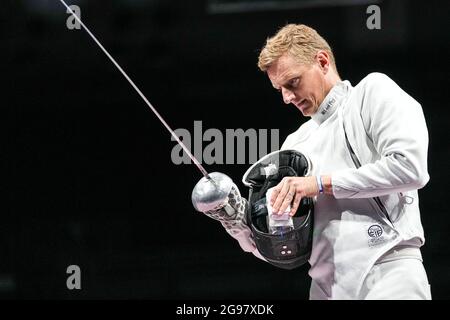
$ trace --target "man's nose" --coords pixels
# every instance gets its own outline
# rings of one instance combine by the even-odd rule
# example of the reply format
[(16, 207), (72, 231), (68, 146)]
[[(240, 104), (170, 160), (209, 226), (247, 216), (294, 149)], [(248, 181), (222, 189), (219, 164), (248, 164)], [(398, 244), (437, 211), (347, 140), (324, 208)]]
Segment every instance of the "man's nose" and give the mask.
[(291, 102), (295, 97), (294, 93), (291, 91), (284, 88), (282, 88), (282, 95), (284, 103), (288, 104), (292, 103)]

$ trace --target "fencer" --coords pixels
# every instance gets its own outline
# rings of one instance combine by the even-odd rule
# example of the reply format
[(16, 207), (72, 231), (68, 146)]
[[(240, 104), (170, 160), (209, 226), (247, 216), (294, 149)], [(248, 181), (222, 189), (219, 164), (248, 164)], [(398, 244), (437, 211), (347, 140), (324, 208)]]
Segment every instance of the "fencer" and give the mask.
[[(312, 248), (308, 261), (311, 280), (310, 299), (431, 299), (431, 291), (423, 264), (421, 252), (425, 239), (420, 217), (418, 190), (424, 187), (430, 179), (427, 169), (428, 133), (422, 106), (384, 73), (371, 73), (354, 86), (347, 80), (341, 81), (332, 50), (326, 41), (313, 29), (307, 26), (290, 24), (284, 27), (267, 41), (260, 53), (258, 66), (268, 77), (273, 87), (279, 91), (285, 103), (293, 105), (303, 116), (311, 118), (286, 138), (280, 150), (296, 150), (310, 160), (311, 166), (308, 175), (286, 176), (273, 188), (271, 197), (265, 202), (274, 212), (282, 215), (287, 210), (295, 216), (303, 198), (313, 198), (313, 229)], [(241, 243), (243, 249), (269, 262), (258, 245), (252, 216), (253, 208), (249, 204), (250, 219), (241, 220), (239, 231), (229, 233)], [(225, 230), (230, 231), (229, 224), (224, 224)]]

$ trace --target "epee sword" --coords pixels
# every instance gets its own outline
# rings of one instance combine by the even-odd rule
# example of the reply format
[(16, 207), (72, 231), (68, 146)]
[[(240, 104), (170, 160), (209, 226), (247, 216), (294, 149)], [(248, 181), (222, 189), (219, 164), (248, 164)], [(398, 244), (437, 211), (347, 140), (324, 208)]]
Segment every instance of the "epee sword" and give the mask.
[(211, 178), (208, 173), (196, 158), (192, 154), (189, 150), (158, 112), (134, 82), (128, 75), (124, 70), (106, 49), (89, 29), (74, 12), (65, 2), (64, 0), (60, 0), (60, 1), (81, 25), (89, 35), (101, 49), (110, 60), (122, 74), (148, 106), (170, 133), (194, 163), (201, 172), (206, 179), (215, 182)]

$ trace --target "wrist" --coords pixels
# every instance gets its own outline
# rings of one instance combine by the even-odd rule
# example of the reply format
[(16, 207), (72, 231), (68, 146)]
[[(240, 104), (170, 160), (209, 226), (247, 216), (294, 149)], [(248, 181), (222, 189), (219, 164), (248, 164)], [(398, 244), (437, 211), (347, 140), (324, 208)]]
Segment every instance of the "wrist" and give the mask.
[(324, 194), (326, 194), (333, 195), (332, 181), (331, 176), (332, 175), (322, 175), (321, 177), (322, 185), (323, 183)]
[(325, 193), (324, 192), (324, 188), (321, 176), (319, 175), (318, 175), (314, 178), (316, 178), (317, 190), (317, 195)]
[(332, 187), (332, 183), (331, 176), (329, 175), (319, 175), (312, 177), (315, 180), (316, 188), (315, 196), (321, 194), (328, 194), (333, 195)]

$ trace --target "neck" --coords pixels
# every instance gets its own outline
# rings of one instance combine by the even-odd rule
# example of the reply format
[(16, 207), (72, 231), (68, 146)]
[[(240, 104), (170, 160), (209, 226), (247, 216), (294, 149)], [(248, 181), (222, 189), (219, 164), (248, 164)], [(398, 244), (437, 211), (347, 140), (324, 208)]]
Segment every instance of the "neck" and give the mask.
[(336, 70), (332, 67), (331, 67), (329, 72), (327, 73), (325, 77), (326, 89), (326, 93), (327, 93), (338, 83), (342, 81)]
[[(324, 76), (323, 85), (323, 99), (325, 99), (325, 98), (336, 84), (342, 81), (334, 68), (330, 66), (329, 72)], [(323, 101), (322, 99), (321, 104)]]
[(333, 115), (339, 106), (348, 94), (350, 82), (346, 81), (339, 81), (328, 93), (324, 99), (321, 103), (317, 110), (311, 117), (315, 122), (319, 125), (325, 121)]

